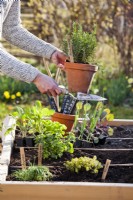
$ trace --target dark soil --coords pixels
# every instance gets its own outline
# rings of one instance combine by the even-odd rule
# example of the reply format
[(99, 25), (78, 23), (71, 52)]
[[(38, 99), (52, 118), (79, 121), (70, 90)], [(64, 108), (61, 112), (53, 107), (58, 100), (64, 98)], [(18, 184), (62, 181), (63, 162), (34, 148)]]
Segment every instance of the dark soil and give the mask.
[(114, 129), (114, 132), (113, 137), (118, 138), (116, 137), (123, 138), (133, 138), (133, 126), (129, 126), (123, 127), (125, 126), (118, 126), (120, 127), (116, 127), (112, 128)]
[[(73, 154), (65, 153), (64, 154), (61, 158), (57, 159), (47, 159), (42, 161), (43, 165), (54, 166), (63, 166), (63, 163), (68, 160), (70, 160), (73, 158), (83, 156), (92, 157), (95, 155), (96, 155), (98, 160), (103, 164), (106, 162), (106, 159), (110, 159), (112, 162), (112, 164), (129, 163), (133, 163), (133, 150), (126, 150), (119, 151), (109, 150), (105, 151), (101, 150), (93, 151), (95, 150), (86, 150), (75, 149), (74, 153)], [(25, 149), (26, 163), (27, 166), (31, 164), (37, 164), (37, 149)], [(19, 149), (17, 149), (13, 151), (11, 159), (10, 166), (21, 166), (21, 162), (20, 158)]]
[[(106, 182), (121, 183), (133, 183), (133, 126), (132, 126), (124, 128), (124, 127), (115, 128), (115, 130), (114, 134), (112, 138), (107, 138), (105, 145), (103, 145), (97, 146), (93, 148), (83, 149), (75, 149), (75, 150), (74, 154), (64, 153), (63, 157), (60, 157), (62, 158), (56, 160), (52, 159), (43, 160), (43, 165), (49, 166), (50, 170), (53, 174), (54, 175), (52, 180), (55, 181), (61, 181), (84, 182), (101, 182), (101, 180), (103, 169), (100, 169), (98, 174), (92, 174), (89, 172), (83, 172), (83, 171), (78, 174), (76, 173), (72, 173), (65, 168), (64, 163), (66, 161), (71, 159), (71, 158), (83, 156), (94, 157), (92, 156), (96, 155), (98, 160), (104, 165), (106, 161), (106, 159), (110, 159), (111, 161), (111, 165), (108, 172), (105, 183)], [(20, 156), (19, 152), (19, 148), (14, 148), (12, 153), (10, 165), (9, 170), (9, 175), (7, 178), (8, 182), (10, 180), (15, 180), (12, 176), (12, 172), (16, 170), (21, 168)], [(26, 162), (27, 166), (31, 164), (37, 165), (37, 148), (25, 148)], [(121, 166), (121, 164), (125, 164), (127, 166)]]

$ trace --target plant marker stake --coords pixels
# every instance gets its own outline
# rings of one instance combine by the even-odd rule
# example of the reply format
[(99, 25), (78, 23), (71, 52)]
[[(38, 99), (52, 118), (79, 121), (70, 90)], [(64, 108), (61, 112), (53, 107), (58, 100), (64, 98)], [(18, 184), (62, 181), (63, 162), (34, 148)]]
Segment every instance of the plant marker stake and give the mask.
[(42, 163), (42, 144), (39, 144), (38, 149), (38, 165), (40, 165), (41, 167)]
[[(59, 82), (59, 78), (61, 73), (61, 69), (59, 68), (58, 67), (56, 74), (55, 80), (58, 84)], [(58, 96), (54, 98), (57, 106), (58, 111), (59, 109), (59, 96), (57, 95)]]
[(26, 169), (26, 161), (25, 156), (24, 147), (20, 147), (20, 152), (21, 162), (22, 170)]
[(43, 59), (44, 65), (48, 75), (52, 78), (52, 74), (49, 68), (48, 64), (45, 59), (44, 57)]
[(59, 85), (59, 81), (58, 83), (59, 80), (59, 78), (61, 71), (61, 70), (62, 69), (58, 68), (56, 74), (55, 80)]
[(111, 161), (112, 160), (107, 159), (105, 164), (102, 176), (102, 181), (105, 181), (109, 168)]

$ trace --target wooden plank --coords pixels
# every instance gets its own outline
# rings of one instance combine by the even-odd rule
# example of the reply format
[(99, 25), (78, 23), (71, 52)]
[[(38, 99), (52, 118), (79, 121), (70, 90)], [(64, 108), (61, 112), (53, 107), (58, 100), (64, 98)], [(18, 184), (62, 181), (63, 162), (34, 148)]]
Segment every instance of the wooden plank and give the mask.
[(132, 167), (133, 165), (133, 163), (127, 163), (125, 164), (112, 164), (109, 166), (116, 167)]
[(133, 120), (121, 119), (115, 119), (112, 121), (108, 121), (107, 124), (111, 126), (122, 126), (120, 125), (124, 126), (133, 125)]
[(99, 151), (133, 151), (133, 149), (108, 149), (104, 148), (106, 149), (102, 149), (98, 148), (100, 149), (96, 148), (98, 149), (94, 148), (74, 148), (76, 151), (76, 149), (79, 150), (77, 149), (82, 150), (86, 150), (84, 151), (88, 150)]
[(112, 138), (107, 138), (107, 140), (133, 140), (133, 138), (114, 138), (110, 137)]
[(30, 199), (35, 200), (37, 199), (42, 200), (46, 199), (47, 200), (82, 200), (80, 199), (87, 200), (101, 200), (99, 199), (106, 200), (132, 200), (133, 198), (133, 185), (129, 184), (125, 185), (126, 184), (117, 184), (95, 183), (68, 183), (64, 182), (60, 183), (49, 183), (51, 182), (45, 183), (28, 183), (24, 182), (24, 183), (17, 182), (13, 183), (14, 182), (10, 183), (6, 182), (8, 183), (2, 183), (0, 186), (0, 199), (5, 200), (10, 200), (11, 198), (14, 200), (28, 200)]
[[(111, 167), (132, 167), (133, 165), (133, 163), (129, 163), (121, 164), (117, 163), (119, 164), (110, 164)], [(15, 170), (22, 169), (22, 166), (10, 166), (10, 168)], [(45, 166), (46, 166), (50, 168), (55, 168), (55, 166), (50, 165), (46, 164)], [(60, 165), (56, 165), (56, 167), (60, 167)], [(104, 164), (101, 166), (105, 166), (105, 164)], [(26, 166), (27, 169), (29, 166)]]
[[(114, 119), (113, 121), (109, 121), (105, 124), (112, 126), (128, 126), (133, 125), (133, 120), (131, 119)], [(83, 120), (83, 118), (79, 118), (79, 122), (82, 122)], [(89, 120), (88, 121), (89, 123)]]
[(12, 131), (7, 135), (5, 135), (5, 133), (7, 129), (7, 128), (11, 128), (15, 123), (15, 119), (10, 116), (8, 116), (4, 119), (3, 123), (2, 132), (1, 130), (2, 146), (3, 144), (2, 152), (0, 158), (0, 182), (2, 178), (2, 180), (6, 180), (6, 178), (8, 174), (8, 166), (10, 163), (11, 153), (14, 140), (15, 136), (15, 125)]

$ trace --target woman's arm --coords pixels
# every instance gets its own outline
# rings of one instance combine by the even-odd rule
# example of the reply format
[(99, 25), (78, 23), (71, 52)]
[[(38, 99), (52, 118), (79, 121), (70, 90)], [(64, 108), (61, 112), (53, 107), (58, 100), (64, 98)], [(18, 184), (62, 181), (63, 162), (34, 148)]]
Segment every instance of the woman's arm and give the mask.
[(17, 59), (13, 56), (2, 49), (0, 49), (0, 71), (5, 74), (11, 77), (28, 83), (33, 82), (41, 93), (47, 93), (54, 96), (58, 95), (62, 92), (55, 81), (50, 77), (44, 74), (43, 74), (38, 70), (29, 64), (24, 63)]
[(3, 37), (8, 41), (14, 45), (19, 47), (22, 49), (32, 53), (36, 55), (50, 59), (52, 54), (58, 49), (52, 45), (38, 38), (32, 34), (22, 27), (20, 17), (20, 0), (16, 1), (14, 1), (8, 14), (3, 24)]
[(27, 82), (29, 83), (33, 81), (39, 73), (39, 70), (35, 68), (29, 64), (27, 64), (19, 60), (10, 54), (8, 53), (4, 50), (0, 48), (0, 71), (7, 75), (11, 77), (22, 81)]

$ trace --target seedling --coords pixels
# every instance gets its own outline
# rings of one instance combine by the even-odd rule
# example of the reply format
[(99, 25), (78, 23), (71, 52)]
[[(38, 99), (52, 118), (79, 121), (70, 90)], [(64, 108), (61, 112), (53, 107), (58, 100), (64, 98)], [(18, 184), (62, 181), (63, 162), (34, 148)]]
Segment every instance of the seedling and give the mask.
[(48, 167), (44, 166), (32, 166), (28, 167), (29, 168), (23, 170), (19, 170), (13, 173), (13, 175), (17, 180), (24, 181), (47, 181), (51, 180), (52, 176), (51, 172), (50, 172)]
[[(104, 106), (102, 102), (98, 102), (94, 110), (93, 111), (91, 105), (87, 103), (83, 105), (83, 103), (82, 102), (78, 102), (76, 106), (76, 117), (74, 126), (74, 130), (76, 131), (78, 139), (87, 141), (90, 143), (94, 143), (96, 144), (100, 142), (98, 141), (104, 139), (108, 136), (106, 135), (110, 135), (110, 137), (113, 133), (113, 129), (111, 127), (107, 127), (101, 128), (102, 125), (104, 121), (112, 121), (114, 118), (113, 114), (111, 114), (109, 109), (104, 109)], [(81, 114), (83, 119), (82, 123), (79, 123), (77, 119), (78, 119)]]
[(84, 157), (74, 158), (70, 161), (66, 161), (64, 165), (65, 165), (66, 168), (72, 172), (80, 173), (78, 172), (82, 171), (89, 171), (91, 173), (98, 173), (99, 169), (103, 168), (102, 167), (102, 164), (98, 161), (96, 156), (92, 157), (94, 158)]

